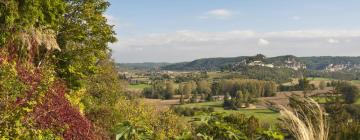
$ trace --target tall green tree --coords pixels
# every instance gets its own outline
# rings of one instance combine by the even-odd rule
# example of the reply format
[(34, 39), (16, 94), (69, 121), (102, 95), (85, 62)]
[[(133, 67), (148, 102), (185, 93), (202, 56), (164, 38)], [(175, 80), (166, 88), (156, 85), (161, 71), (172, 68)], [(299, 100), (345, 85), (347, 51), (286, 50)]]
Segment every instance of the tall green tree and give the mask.
[(104, 59), (107, 59), (111, 51), (108, 47), (108, 43), (116, 41), (115, 34), (113, 27), (107, 23), (107, 19), (103, 15), (110, 4), (104, 0), (71, 0), (67, 2), (66, 13), (60, 27), (57, 38), (61, 52), (56, 53), (54, 61), (57, 67), (57, 72), (59, 76), (67, 81), (69, 88), (76, 90), (83, 88), (83, 80), (89, 76), (96, 73), (100, 69), (99, 62)]
[(169, 81), (166, 83), (166, 85), (164, 93), (164, 98), (167, 99), (172, 99), (174, 94), (175, 94), (175, 88), (173, 82)]
[(337, 88), (335, 88), (337, 92), (341, 94), (345, 102), (345, 103), (350, 104), (355, 103), (359, 97), (360, 91), (358, 87), (347, 82), (341, 82), (335, 87)]

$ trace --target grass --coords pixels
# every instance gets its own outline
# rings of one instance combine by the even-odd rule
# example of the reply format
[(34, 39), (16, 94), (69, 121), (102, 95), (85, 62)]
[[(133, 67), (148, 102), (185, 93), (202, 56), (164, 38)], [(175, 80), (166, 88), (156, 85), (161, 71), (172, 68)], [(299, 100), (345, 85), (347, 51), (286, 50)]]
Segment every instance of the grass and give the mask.
[(132, 89), (137, 89), (141, 90), (147, 87), (150, 87), (150, 85), (146, 84), (137, 84), (133, 85), (129, 85), (129, 88)]
[(360, 80), (352, 80), (352, 83), (356, 84), (360, 84)]
[[(225, 110), (222, 106), (223, 101), (218, 101), (214, 102), (210, 102), (196, 103), (181, 105), (183, 107), (214, 107), (216, 113), (217, 112), (221, 112), (225, 114), (241, 113), (246, 115), (249, 116), (253, 116), (259, 119), (262, 123), (275, 124), (277, 121), (280, 114), (271, 110), (267, 109), (248, 109), (230, 110)], [(198, 117), (200, 116), (196, 116), (194, 117)]]
[(321, 104), (328, 102), (327, 101), (326, 97), (310, 97), (313, 99), (317, 102)]
[(307, 79), (315, 81), (330, 81), (335, 79), (330, 78), (316, 77), (310, 77)]
[[(321, 81), (325, 81), (327, 82), (335, 80), (336, 81), (337, 79), (328, 78), (316, 77), (309, 77), (308, 79), (310, 80), (312, 84), (319, 85), (319, 84)], [(360, 80), (347, 80), (350, 82), (353, 84), (354, 84), (360, 87)]]
[[(288, 109), (284, 107), (282, 107), (281, 112), (281, 116), (283, 116), (283, 121), (286, 125), (285, 127), (289, 130), (295, 139), (302, 140), (327, 140), (328, 138), (329, 127), (328, 127), (326, 119), (326, 114), (322, 109), (320, 105), (315, 101), (306, 99), (300, 99), (300, 103), (303, 105), (294, 109)], [(299, 112), (295, 111), (296, 109), (303, 110), (305, 110)]]
[[(313, 99), (317, 102), (321, 104), (323, 104), (327, 102), (327, 101), (326, 97), (310, 97)], [(360, 97), (359, 100), (358, 98), (354, 104), (359, 104), (360, 106)]]
[[(328, 81), (337, 80), (335, 79), (329, 78), (315, 77), (309, 77), (308, 79), (312, 81)], [(360, 80), (352, 80), (350, 81), (354, 84), (360, 84)]]

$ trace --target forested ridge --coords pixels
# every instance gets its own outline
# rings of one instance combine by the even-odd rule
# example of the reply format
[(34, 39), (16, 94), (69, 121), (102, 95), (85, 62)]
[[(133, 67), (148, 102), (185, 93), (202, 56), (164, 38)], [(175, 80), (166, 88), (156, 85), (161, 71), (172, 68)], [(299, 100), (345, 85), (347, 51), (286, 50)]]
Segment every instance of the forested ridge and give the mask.
[(171, 64), (169, 63), (158, 63), (146, 62), (144, 63), (117, 63), (117, 67), (118, 67), (120, 71), (121, 71), (138, 70), (143, 71), (160, 70), (161, 68), (162, 67)]
[[(338, 56), (324, 56), (302, 57), (298, 57), (291, 55), (286, 55), (282, 56), (270, 57), (263, 59), (263, 62), (270, 64), (274, 64), (276, 66), (281, 66), (286, 64), (285, 61), (293, 58), (297, 61), (306, 65), (307, 69), (312, 70), (324, 70), (328, 65), (333, 64), (349, 64), (347, 63), (356, 64), (360, 64), (360, 57)], [(189, 62), (185, 62), (166, 65), (167, 66), (161, 67), (165, 70), (178, 70), (182, 71), (191, 70), (200, 70), (209, 71), (220, 70), (225, 67), (227, 67), (230, 65), (235, 65), (241, 62), (253, 57), (254, 56), (241, 56), (239, 57), (217, 58), (208, 58), (200, 59)]]

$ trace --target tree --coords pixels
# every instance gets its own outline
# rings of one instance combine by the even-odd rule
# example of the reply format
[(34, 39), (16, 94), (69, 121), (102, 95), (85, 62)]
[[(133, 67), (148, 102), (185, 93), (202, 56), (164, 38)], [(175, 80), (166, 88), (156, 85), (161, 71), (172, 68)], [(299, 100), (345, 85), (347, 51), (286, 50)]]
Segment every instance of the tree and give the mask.
[(174, 94), (175, 94), (175, 90), (174, 85), (172, 82), (167, 82), (166, 85), (164, 96), (165, 99), (172, 99)]
[(189, 82), (185, 84), (183, 89), (183, 93), (185, 98), (189, 98), (192, 93), (193, 89), (193, 86), (191, 82)]
[(202, 81), (198, 81), (197, 84), (197, 92), (201, 95), (202, 99), (204, 99), (208, 101), (209, 101), (213, 100), (211, 92), (211, 88), (209, 83), (207, 81), (203, 80)]
[(303, 91), (305, 98), (309, 92), (314, 89), (313, 85), (311, 85), (309, 80), (305, 77), (298, 80), (298, 89)]
[[(358, 114), (359, 114), (359, 106), (354, 104), (349, 105), (347, 104), (342, 104), (344, 103), (340, 101), (342, 100), (335, 99), (335, 101), (333, 98), (332, 102), (329, 102), (324, 106), (326, 110), (330, 127), (329, 134), (330, 139), (359, 139), (360, 137), (360, 122)], [(337, 91), (333, 91), (334, 93), (332, 94), (338, 95)]]
[(309, 89), (310, 81), (306, 78), (302, 78), (298, 80), (298, 86), (300, 90), (306, 90), (308, 87)]
[(180, 94), (180, 99), (179, 100), (180, 104), (184, 104), (185, 103), (184, 96), (184, 84), (180, 84), (178, 90), (177, 88), (177, 93)]
[(342, 82), (336, 87), (336, 91), (338, 91), (342, 96), (345, 102), (346, 103), (351, 104), (356, 102), (359, 97), (359, 89), (358, 87), (347, 82)]
[(218, 88), (220, 88), (219, 91), (223, 93), (225, 93), (229, 92), (232, 97), (235, 97), (237, 92), (240, 90), (243, 92), (249, 92), (249, 96), (254, 97), (263, 97), (274, 96), (277, 90), (277, 86), (275, 82), (270, 81), (252, 80), (222, 80), (218, 82), (219, 84)]
[[(82, 106), (78, 106), (92, 122), (94, 124), (99, 127), (103, 129), (104, 133), (109, 136), (114, 135), (112, 131), (118, 123), (122, 123), (117, 119), (119, 113), (115, 110), (114, 106), (119, 99), (124, 95), (124, 87), (125, 83), (118, 78), (118, 73), (114, 67), (114, 62), (107, 60), (103, 60), (98, 63), (101, 68), (97, 73), (88, 77), (84, 83), (87, 90), (87, 92), (84, 92), (83, 98), (69, 98), (74, 103), (80, 104)], [(77, 103), (82, 102), (83, 104)]]
[(221, 93), (222, 88), (220, 82), (216, 82), (214, 81), (211, 85), (211, 91), (212, 95), (220, 95)]
[(92, 1), (72, 1), (67, 2), (67, 10), (58, 32), (57, 39), (61, 51), (55, 53), (54, 62), (56, 66), (56, 72), (62, 79), (66, 80), (68, 85), (71, 90), (75, 90), (71, 93), (76, 94), (78, 90), (84, 87), (83, 80), (89, 76), (97, 72), (99, 68), (98, 61), (105, 59), (109, 59), (109, 55), (111, 52), (108, 46), (108, 43), (116, 41), (115, 34), (113, 26), (108, 24), (106, 19), (103, 15), (110, 3), (104, 0)]
[[(252, 116), (248, 117), (243, 114), (237, 113), (229, 115), (216, 114), (212, 114), (208, 117), (204, 117), (199, 119), (201, 120), (195, 128), (195, 132), (197, 133), (197, 137), (204, 139), (208, 138), (211, 139), (231, 140), (248, 139), (265, 139), (271, 137), (268, 139), (280, 140), (284, 138), (278, 130), (274, 130), (260, 129), (260, 124), (258, 119)], [(270, 135), (265, 135), (264, 137), (264, 132), (277, 134), (272, 136)], [(278, 137), (279, 139), (274, 138)]]
[[(184, 120), (175, 114), (170, 110), (159, 110), (155, 108), (155, 106), (144, 103), (137, 100), (121, 100), (114, 106), (118, 111), (116, 112), (121, 112), (118, 119), (125, 123), (119, 125), (118, 129), (115, 130), (119, 137), (122, 137), (119, 139), (126, 139), (125, 136), (136, 137), (140, 137), (147, 139), (167, 139), (165, 138), (173, 139), (178, 136), (184, 133), (188, 132), (189, 128), (188, 123)], [(123, 128), (131, 128), (134, 132), (127, 131), (128, 129)]]
[(275, 96), (276, 92), (276, 84), (273, 82), (267, 82), (266, 84), (265, 82), (264, 89), (264, 95), (262, 96), (267, 97)]
[(319, 88), (322, 90), (324, 90), (327, 85), (328, 84), (324, 81), (321, 81), (319, 84)]

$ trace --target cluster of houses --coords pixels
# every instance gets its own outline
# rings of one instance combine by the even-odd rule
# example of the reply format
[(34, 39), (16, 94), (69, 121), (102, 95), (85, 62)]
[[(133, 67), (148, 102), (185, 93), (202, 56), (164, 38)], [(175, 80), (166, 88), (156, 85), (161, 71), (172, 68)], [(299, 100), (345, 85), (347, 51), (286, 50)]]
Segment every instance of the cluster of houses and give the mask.
[(244, 61), (240, 63), (242, 63), (248, 66), (260, 66), (272, 68), (276, 67), (279, 68), (288, 68), (296, 70), (305, 69), (306, 69), (306, 65), (302, 63), (295, 60), (295, 58), (287, 58), (282, 65), (274, 66), (276, 65), (269, 63), (271, 64), (267, 64), (262, 61), (258, 60), (249, 62)]
[(274, 65), (272, 64), (266, 64), (261, 61), (254, 61), (249, 63), (246, 65), (251, 66), (260, 66), (274, 68)]
[(360, 64), (353, 64), (349, 62), (350, 63), (344, 64), (329, 64), (325, 69), (325, 71), (334, 72), (344, 70), (360, 69)]
[(290, 68), (296, 70), (305, 69), (307, 68), (306, 65), (300, 62), (296, 61), (296, 59), (294, 58), (287, 58), (289, 59), (285, 60), (285, 66), (286, 68)]

